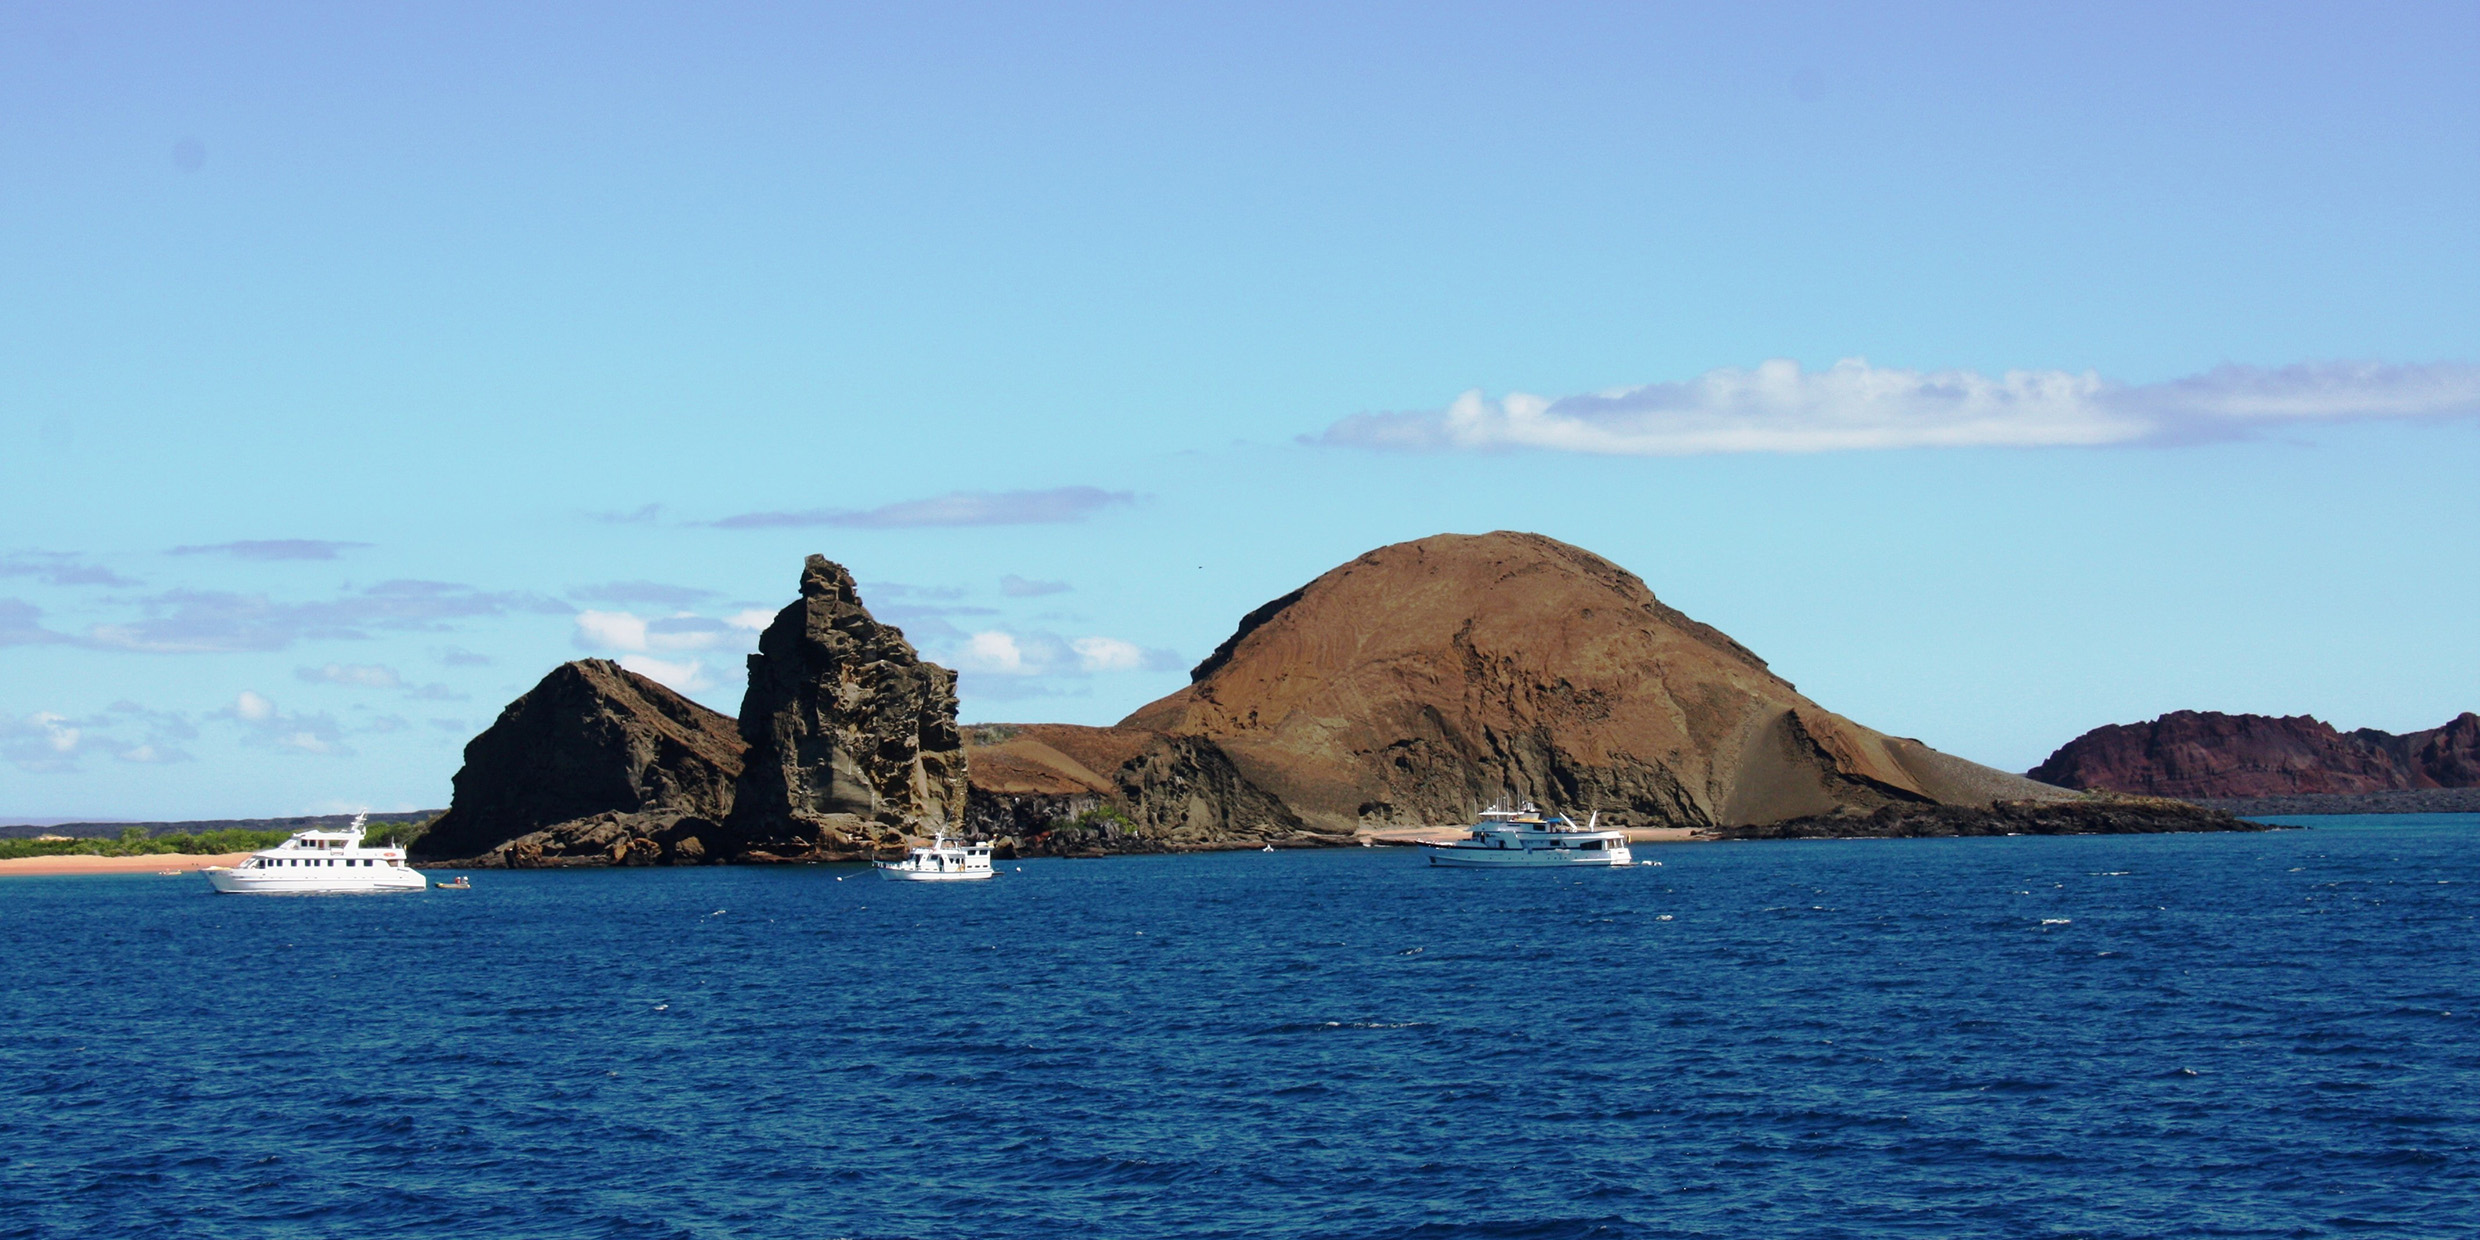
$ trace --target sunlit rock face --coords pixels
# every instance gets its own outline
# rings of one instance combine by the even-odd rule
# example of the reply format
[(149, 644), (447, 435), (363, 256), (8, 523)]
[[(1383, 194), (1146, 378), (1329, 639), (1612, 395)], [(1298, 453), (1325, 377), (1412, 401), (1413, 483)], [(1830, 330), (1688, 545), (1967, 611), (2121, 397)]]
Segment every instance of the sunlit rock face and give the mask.
[(1534, 533), (1437, 536), (1376, 549), (1253, 611), (1194, 673), (1192, 684), (1129, 715), (1120, 729), (1211, 740), (1248, 784), (1274, 796), (1314, 830), (1464, 822), (1495, 800), (1529, 801), (1614, 825), (1712, 827), (1772, 822), (1849, 808), (2065, 797), (2065, 792), (1870, 730), (1816, 705), (1730, 637), (1661, 603), (1638, 577), (1589, 552)]

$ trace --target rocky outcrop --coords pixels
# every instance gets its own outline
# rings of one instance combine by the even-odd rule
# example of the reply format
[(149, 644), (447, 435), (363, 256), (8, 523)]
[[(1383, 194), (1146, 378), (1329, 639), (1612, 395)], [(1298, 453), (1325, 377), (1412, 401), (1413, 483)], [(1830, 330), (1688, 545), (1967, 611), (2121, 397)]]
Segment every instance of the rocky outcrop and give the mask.
[(1344, 837), (1312, 830), (1281, 800), (1250, 782), (1213, 741), (1136, 729), (1037, 724), (1029, 725), (978, 725), (965, 732), (971, 783), (967, 823), (974, 834), (998, 839), (1018, 853), (1084, 856), (1116, 852), (1156, 852), (1348, 842)]
[(965, 759), (956, 721), (955, 673), (921, 659), (899, 629), (876, 621), (860, 600), (853, 578), (843, 567), (814, 554), (804, 564), (799, 599), (778, 613), (748, 660), (748, 685), (738, 725), (748, 750), (723, 836), (737, 859), (755, 861), (846, 859), (900, 845), (905, 835), (926, 835), (962, 825), (966, 809)]
[(592, 659), (563, 664), (504, 709), (494, 724), (466, 745), (450, 808), (410, 848), (417, 860), (487, 865), (605, 865), (710, 860), (711, 842), (732, 804), (744, 746), (733, 720), (609, 661)]
[(1621, 825), (1712, 827), (1775, 822), (1851, 808), (2069, 798), (2072, 794), (1876, 732), (1817, 706), (1736, 641), (1660, 602), (1637, 577), (1586, 551), (1539, 535), (1503, 532), (1478, 536), (1444, 535), (1377, 549), (1251, 612), (1180, 691), (1138, 710), (1109, 732), (1212, 744), (1239, 781), (1289, 809), (1308, 832), (1337, 836), (1362, 826), (1461, 823), (1495, 800), (1530, 801)]
[(2345, 734), (2315, 718), (2177, 711), (2144, 723), (2098, 727), (2063, 746), (2029, 774), (2033, 779), (2069, 787), (2192, 799), (2217, 799), (2360, 794), (2394, 790), (2480, 786), (2480, 716), (2467, 712), (2441, 727), (2399, 736), (2369, 728)]
[(2130, 834), (2212, 831), (2258, 831), (2278, 828), (2237, 818), (2230, 813), (2163, 798), (2087, 797), (2068, 801), (2004, 802), (1978, 806), (1904, 804), (1883, 806), (1871, 811), (1847, 810), (1772, 823), (1719, 827), (1703, 834), (1719, 839), (1765, 839)]

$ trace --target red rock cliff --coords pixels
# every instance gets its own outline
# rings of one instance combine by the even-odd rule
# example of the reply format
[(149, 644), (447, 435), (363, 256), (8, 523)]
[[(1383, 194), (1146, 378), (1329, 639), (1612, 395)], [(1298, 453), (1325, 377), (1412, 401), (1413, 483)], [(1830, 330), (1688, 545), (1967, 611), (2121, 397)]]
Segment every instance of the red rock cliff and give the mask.
[(2063, 786), (2185, 798), (2230, 798), (2480, 786), (2480, 716), (2468, 711), (2441, 727), (2401, 736), (2367, 728), (2345, 734), (2315, 718), (2177, 711), (2147, 722), (2099, 727), (2068, 743), (2028, 774), (2034, 779)]

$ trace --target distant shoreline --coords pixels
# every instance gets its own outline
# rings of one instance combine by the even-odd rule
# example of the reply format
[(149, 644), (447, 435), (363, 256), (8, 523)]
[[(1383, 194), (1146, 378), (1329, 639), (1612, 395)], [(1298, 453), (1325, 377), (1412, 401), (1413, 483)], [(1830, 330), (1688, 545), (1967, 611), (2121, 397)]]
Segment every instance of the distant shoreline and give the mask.
[(232, 866), (251, 856), (245, 852), (218, 855), (156, 854), (117, 857), (72, 854), (9, 859), (0, 859), (0, 877), (11, 877), (146, 873), (170, 871), (192, 872), (211, 866)]

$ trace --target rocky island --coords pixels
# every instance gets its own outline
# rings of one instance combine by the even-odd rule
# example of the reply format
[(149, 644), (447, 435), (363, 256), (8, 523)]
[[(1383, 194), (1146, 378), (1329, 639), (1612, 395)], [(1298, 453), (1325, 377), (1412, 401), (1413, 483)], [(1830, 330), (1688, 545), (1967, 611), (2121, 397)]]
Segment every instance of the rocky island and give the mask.
[(421, 858), (481, 865), (655, 864), (845, 860), (885, 854), (936, 830), (996, 838), (1007, 853), (1065, 855), (1350, 844), (1383, 830), (1464, 823), (1490, 802), (1527, 800), (1627, 827), (1685, 829), (1709, 838), (1828, 834), (1972, 834), (2245, 829), (2227, 813), (2125, 798), (2101, 798), (1973, 763), (1826, 711), (1729, 636), (1664, 604), (1635, 576), (1594, 554), (1537, 534), (1437, 535), (1371, 551), (1248, 613), (1180, 689), (1107, 728), (1047, 723), (959, 725), (954, 672), (923, 660), (899, 630), (870, 616), (848, 571), (818, 555), (805, 562), (798, 597), (764, 631), (737, 722), (597, 659), (560, 667), (468, 746), (451, 811), (417, 846)]
[(2468, 711), (2437, 727), (2400, 735), (2366, 728), (2345, 733), (2314, 717), (2176, 711), (2142, 723), (2098, 727), (2065, 744), (2029, 774), (2031, 778), (2067, 787), (2174, 798), (2247, 813), (2480, 812), (2480, 715)]

